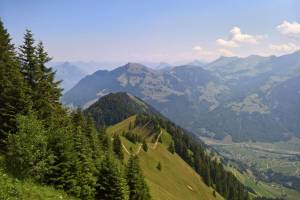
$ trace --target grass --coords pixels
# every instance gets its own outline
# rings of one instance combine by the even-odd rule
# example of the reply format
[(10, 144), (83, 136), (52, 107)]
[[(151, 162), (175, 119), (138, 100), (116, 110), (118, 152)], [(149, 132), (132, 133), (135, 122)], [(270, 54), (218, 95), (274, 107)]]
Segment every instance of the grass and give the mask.
[(257, 143), (246, 143), (248, 142), (240, 143), (229, 143), (225, 144), (218, 142), (209, 142), (222, 155), (230, 159), (237, 160), (243, 163), (248, 167), (248, 171), (242, 174), (236, 170), (229, 167), (229, 170), (233, 171), (240, 180), (247, 186), (251, 188), (256, 192), (258, 196), (274, 197), (281, 197), (288, 200), (296, 200), (300, 199), (300, 191), (294, 190), (283, 186), (277, 183), (272, 182), (272, 183), (261, 181), (256, 181), (255, 177), (251, 174), (251, 168), (254, 168), (261, 173), (265, 173), (268, 169), (272, 169), (272, 171), (288, 176), (300, 176), (300, 162), (296, 155), (300, 155), (300, 139), (294, 138), (289, 141), (269, 143), (255, 142)]
[[(154, 143), (152, 143), (151, 135), (149, 135), (150, 131), (145, 128), (136, 128), (131, 131), (143, 135), (146, 137), (148, 147), (149, 147), (147, 152), (145, 152), (141, 149), (138, 155), (140, 161), (140, 165), (143, 171), (146, 180), (150, 188), (150, 192), (152, 196), (153, 200), (180, 200), (184, 199), (189, 200), (218, 200), (223, 199), (216, 191), (216, 197), (213, 196), (213, 189), (205, 185), (201, 177), (184, 161), (176, 154), (171, 154), (167, 149), (172, 139), (169, 133), (162, 129), (161, 139), (162, 143), (158, 143), (157, 147), (153, 150)], [(120, 134), (128, 129), (129, 124), (134, 122), (136, 116), (133, 116), (107, 129), (108, 134)], [(121, 136), (122, 143), (127, 149), (131, 148), (133, 153), (137, 151), (140, 144), (133, 144), (125, 138)], [(156, 167), (159, 161), (162, 166), (162, 170), (160, 172)], [(126, 161), (129, 157), (128, 153), (124, 152)]]
[[(215, 198), (212, 194), (213, 193), (213, 189), (206, 186), (199, 175), (186, 163), (176, 154), (171, 154), (166, 148), (163, 144), (158, 144), (156, 149), (149, 148), (148, 152), (141, 151), (140, 156), (140, 163), (142, 168), (154, 200), (164, 200), (168, 199), (172, 200), (193, 199), (201, 199), (205, 200), (216, 199), (222, 199), (219, 195)], [(162, 165), (162, 169), (160, 172), (156, 167), (159, 161)]]
[(57, 200), (61, 199), (65, 200), (69, 200), (76, 199), (67, 195), (65, 192), (57, 190), (52, 187), (46, 186), (42, 186), (34, 183), (28, 180), (19, 180), (11, 177), (6, 173), (4, 171), (3, 162), (4, 156), (0, 154), (0, 199), (7, 200), (15, 200), (19, 199), (26, 200)]
[(242, 173), (235, 169), (231, 167), (227, 166), (227, 170), (228, 170), (232, 171), (239, 180), (245, 185), (251, 188), (256, 192), (257, 196), (262, 196), (266, 197), (275, 198), (281, 197), (287, 200), (299, 200), (300, 194), (298, 191), (287, 188), (275, 183), (268, 183), (261, 181), (256, 181), (253, 176), (252, 177), (251, 171), (244, 172)]

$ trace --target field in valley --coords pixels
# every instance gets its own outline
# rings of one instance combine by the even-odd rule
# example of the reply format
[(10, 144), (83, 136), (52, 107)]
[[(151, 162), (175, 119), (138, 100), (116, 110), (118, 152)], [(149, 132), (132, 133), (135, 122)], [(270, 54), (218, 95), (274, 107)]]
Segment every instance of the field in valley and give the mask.
[[(243, 169), (243, 172), (233, 171), (246, 185), (250, 187), (258, 194), (271, 197), (283, 197), (287, 199), (300, 199), (300, 139), (294, 137), (292, 140), (284, 142), (269, 143), (253, 142), (233, 143), (229, 141), (226, 142), (213, 140), (208, 138), (200, 138), (210, 145), (229, 161), (230, 164), (237, 166), (241, 169)], [(230, 166), (229, 169), (233, 170)]]

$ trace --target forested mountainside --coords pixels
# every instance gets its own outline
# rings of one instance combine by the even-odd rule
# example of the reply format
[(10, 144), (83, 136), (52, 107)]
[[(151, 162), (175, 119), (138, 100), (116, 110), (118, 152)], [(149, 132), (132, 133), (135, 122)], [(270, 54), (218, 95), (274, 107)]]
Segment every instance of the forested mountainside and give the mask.
[(104, 126), (111, 125), (115, 124), (133, 115), (138, 114), (145, 113), (162, 116), (160, 113), (150, 106), (146, 104), (138, 98), (130, 94), (124, 93), (111, 93), (100, 98), (96, 103), (93, 104), (84, 111), (87, 114), (92, 117), (97, 127), (100, 128)]
[(175, 67), (163, 71), (150, 69), (143, 65), (136, 63), (129, 63), (112, 71), (100, 70), (84, 78), (62, 97), (62, 102), (67, 105), (86, 107), (102, 96), (111, 92), (128, 92), (144, 100), (169, 118), (183, 127), (198, 134), (222, 140), (226, 136), (231, 136), (233, 141), (245, 141), (249, 140), (262, 141), (275, 141), (286, 140), (294, 136), (299, 136), (300, 124), (299, 120), (300, 104), (296, 103), (300, 101), (299, 83), (300, 71), (300, 51), (291, 54), (278, 57), (273, 56), (269, 57), (251, 56), (245, 58), (231, 57), (222, 57), (215, 61), (201, 66), (194, 66), (190, 65)]
[[(203, 177), (203, 180), (207, 186), (211, 186), (224, 197), (227, 199), (248, 199), (248, 192), (244, 187), (234, 176), (231, 172), (227, 172), (223, 167), (221, 161), (213, 159), (208, 153), (200, 140), (165, 118), (162, 118), (160, 114), (151, 110), (140, 112), (140, 109), (131, 108), (127, 108), (126, 105), (131, 104), (136, 104), (137, 98), (125, 93), (108, 94), (107, 96), (111, 99), (116, 99), (116, 101), (111, 101), (110, 105), (112, 113), (116, 113), (120, 116), (114, 115), (110, 116), (116, 118), (111, 120), (116, 121), (123, 118), (123, 111), (119, 109), (123, 108), (125, 113), (129, 110), (132, 111), (132, 115), (138, 115), (132, 119), (128, 119), (121, 123), (116, 125), (112, 128), (108, 128), (108, 133), (115, 135), (121, 136), (123, 140), (126, 139), (135, 144), (154, 146), (156, 141), (160, 140), (160, 137), (169, 137), (169, 141), (163, 144), (167, 146), (166, 148), (174, 154), (175, 153), (199, 174)], [(100, 116), (106, 105), (98, 102), (103, 102), (102, 99), (108, 99), (104, 96), (86, 110), (86, 115), (91, 116)], [(143, 107), (150, 107), (139, 99), (139, 106)], [(165, 179), (172, 179), (175, 177), (170, 177), (166, 176)], [(168, 193), (172, 193), (172, 191), (168, 191)], [(127, 102), (132, 100), (132, 103)], [(127, 99), (125, 101), (121, 99)], [(179, 170), (178, 173), (182, 173)]]
[[(55, 72), (45, 65), (50, 59), (41, 41), (36, 45), (32, 32), (27, 30), (24, 36), (24, 42), (19, 48), (18, 55), (10, 39), (9, 34), (0, 21), (0, 103), (0, 120), (1, 158), (0, 199), (30, 199), (51, 198), (60, 198), (118, 200), (137, 200), (160, 199), (154, 183), (145, 179), (144, 172), (156, 173), (160, 176), (164, 174), (164, 167), (178, 164), (192, 180), (183, 179), (190, 185), (181, 185), (185, 190), (196, 191), (192, 195), (194, 199), (222, 199), (221, 195), (227, 199), (249, 199), (248, 192), (232, 173), (225, 171), (221, 163), (208, 155), (200, 142), (187, 135), (184, 130), (162, 117), (148, 105), (137, 98), (127, 94), (117, 94), (118, 99), (126, 96), (125, 100), (115, 101), (109, 96), (104, 99), (104, 103), (97, 103), (84, 113), (80, 109), (70, 112), (62, 106), (59, 100), (61, 96), (60, 82), (55, 81)], [(106, 122), (111, 123), (127, 118), (122, 112), (130, 114), (132, 108), (137, 115), (136, 120), (131, 122), (131, 129), (147, 128), (148, 133), (160, 131), (161, 135), (145, 137), (139, 136), (131, 132), (124, 133), (127, 142), (140, 143), (142, 138), (143, 151), (147, 152), (147, 145), (152, 145), (170, 158), (169, 162), (162, 160), (156, 164), (156, 171), (143, 169), (140, 164), (139, 156), (133, 153), (131, 147), (126, 151), (130, 152), (125, 158), (123, 150), (123, 141), (118, 137), (116, 128), (110, 135)], [(100, 122), (100, 128), (96, 128), (92, 117), (97, 116), (97, 112), (107, 115)], [(163, 138), (168, 137), (167, 147), (168, 151), (159, 144), (160, 136)], [(175, 169), (174, 180), (177, 184), (181, 177), (177, 167)], [(141, 158), (141, 164), (147, 161), (153, 159), (150, 153), (148, 156)], [(163, 156), (155, 151), (153, 156)], [(110, 109), (120, 112), (118, 116)], [(28, 192), (27, 187), (33, 189)], [(112, 99), (111, 103), (106, 101)], [(182, 189), (177, 188), (177, 192)]]

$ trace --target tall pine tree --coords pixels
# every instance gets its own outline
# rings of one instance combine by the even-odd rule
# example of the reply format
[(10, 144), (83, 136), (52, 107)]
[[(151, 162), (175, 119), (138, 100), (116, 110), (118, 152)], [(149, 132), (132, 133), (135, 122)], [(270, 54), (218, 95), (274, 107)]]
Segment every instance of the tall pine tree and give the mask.
[(127, 180), (129, 188), (129, 199), (132, 200), (147, 200), (151, 199), (149, 189), (144, 179), (144, 177), (142, 173), (142, 171), (139, 165), (139, 161), (137, 156), (131, 156), (128, 161), (127, 170)]
[(23, 73), (25, 81), (28, 85), (30, 89), (30, 93), (32, 102), (34, 102), (33, 107), (34, 110), (37, 111), (39, 119), (45, 120), (49, 120), (55, 109), (60, 108), (59, 98), (61, 97), (61, 91), (62, 91), (59, 87), (59, 82), (55, 81), (55, 72), (53, 72), (51, 68), (46, 67), (46, 63), (48, 63), (51, 59), (48, 55), (44, 48), (43, 44), (40, 41), (36, 47), (32, 32), (30, 30), (26, 30), (24, 37), (24, 42), (19, 48), (19, 61), (22, 74)]
[(122, 170), (121, 165), (116, 162), (111, 155), (106, 155), (105, 159), (102, 161), (99, 172), (96, 193), (96, 199), (101, 200), (129, 200), (128, 193), (128, 186)]
[(114, 137), (113, 144), (113, 150), (116, 155), (118, 159), (122, 160), (124, 159), (124, 155), (122, 147), (122, 143), (119, 135), (117, 135)]
[(28, 94), (28, 88), (27, 88), (22, 74), (20, 71), (19, 65), (13, 44), (11, 44), (11, 40), (9, 35), (7, 31), (4, 27), (2, 22), (0, 19), (0, 123), (0, 150), (3, 150), (5, 148), (5, 144), (4, 140), (6, 139), (8, 132), (12, 133), (16, 132), (16, 114), (26, 114), (31, 106), (30, 100)]
[(59, 87), (60, 81), (55, 81), (55, 72), (49, 66), (49, 69), (46, 65), (51, 59), (48, 55), (48, 54), (45, 50), (42, 42), (39, 42), (36, 48), (36, 52), (35, 53), (38, 70), (41, 73), (39, 79), (37, 80), (36, 91), (36, 103), (35, 101), (36, 108), (39, 112), (42, 119), (49, 119), (49, 116), (50, 118), (52, 112), (58, 108), (59, 104), (59, 100), (61, 96), (61, 91), (62, 91)]

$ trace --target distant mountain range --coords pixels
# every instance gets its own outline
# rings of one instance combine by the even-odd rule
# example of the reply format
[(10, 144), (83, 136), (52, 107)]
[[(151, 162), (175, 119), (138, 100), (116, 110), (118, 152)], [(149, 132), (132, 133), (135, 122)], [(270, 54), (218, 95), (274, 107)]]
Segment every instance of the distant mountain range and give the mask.
[(273, 141), (286, 140), (293, 136), (300, 136), (300, 51), (291, 54), (278, 57), (273, 56), (269, 57), (251, 56), (245, 58), (233, 57), (222, 57), (210, 63), (204, 64), (192, 64), (159, 70), (155, 70), (138, 63), (129, 63), (111, 71), (105, 70), (100, 70), (84, 78), (62, 97), (62, 102), (68, 105), (86, 107), (102, 96), (111, 92), (128, 92), (144, 100), (169, 118), (185, 128), (198, 134), (219, 139), (230, 138), (234, 141), (256, 140), (261, 141)]

